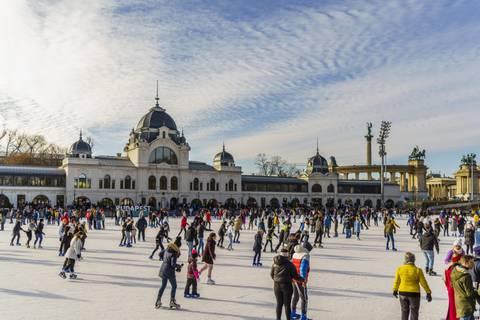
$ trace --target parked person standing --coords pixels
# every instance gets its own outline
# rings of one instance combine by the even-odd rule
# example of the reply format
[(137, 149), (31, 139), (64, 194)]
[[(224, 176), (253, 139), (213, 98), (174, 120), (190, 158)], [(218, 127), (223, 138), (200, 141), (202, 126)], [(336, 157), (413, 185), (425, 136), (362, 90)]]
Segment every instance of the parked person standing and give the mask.
[(393, 288), (393, 295), (400, 300), (401, 312), (401, 320), (418, 320), (420, 304), (420, 284), (426, 292), (426, 298), (429, 303), (432, 300), (431, 291), (421, 268), (415, 267), (415, 254), (406, 251), (405, 256), (404, 264), (397, 269), (396, 272)]

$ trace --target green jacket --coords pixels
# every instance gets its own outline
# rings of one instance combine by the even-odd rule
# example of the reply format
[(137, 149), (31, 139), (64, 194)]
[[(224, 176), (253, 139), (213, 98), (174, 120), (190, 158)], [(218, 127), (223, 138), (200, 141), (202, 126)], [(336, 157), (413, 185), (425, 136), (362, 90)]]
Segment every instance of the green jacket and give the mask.
[(479, 297), (478, 292), (474, 290), (472, 279), (468, 270), (462, 266), (456, 266), (452, 271), (451, 276), (451, 280), (454, 291), (454, 295), (456, 310), (456, 315), (458, 318), (474, 314), (476, 301)]

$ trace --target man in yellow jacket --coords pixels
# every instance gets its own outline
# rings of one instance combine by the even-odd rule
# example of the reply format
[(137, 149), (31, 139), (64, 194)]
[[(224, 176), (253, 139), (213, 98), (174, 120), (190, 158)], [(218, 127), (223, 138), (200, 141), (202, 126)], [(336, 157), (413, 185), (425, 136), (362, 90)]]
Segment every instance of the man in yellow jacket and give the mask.
[(418, 320), (420, 304), (420, 284), (426, 292), (426, 298), (429, 303), (432, 300), (430, 288), (426, 280), (422, 269), (415, 266), (415, 254), (406, 251), (404, 264), (397, 269), (396, 272), (393, 288), (393, 295), (400, 300), (401, 312), (402, 316), (401, 317), (402, 320)]

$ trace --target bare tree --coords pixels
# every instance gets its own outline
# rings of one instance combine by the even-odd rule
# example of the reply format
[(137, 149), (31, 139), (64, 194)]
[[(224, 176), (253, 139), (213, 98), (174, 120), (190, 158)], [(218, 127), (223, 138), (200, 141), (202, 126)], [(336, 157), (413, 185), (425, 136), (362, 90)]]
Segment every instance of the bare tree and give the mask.
[(86, 141), (90, 146), (92, 151), (93, 151), (95, 143), (93, 138), (89, 136), (88, 135), (85, 139), (85, 143)]
[(270, 164), (267, 158), (265, 153), (258, 153), (255, 160), (255, 164), (258, 169), (259, 174), (262, 175), (269, 175), (269, 172)]
[(297, 165), (289, 163), (279, 155), (272, 156), (269, 160), (264, 152), (256, 155), (255, 164), (260, 175), (271, 176), (279, 176), (286, 177), (297, 176), (300, 174), (300, 170), (295, 166)]

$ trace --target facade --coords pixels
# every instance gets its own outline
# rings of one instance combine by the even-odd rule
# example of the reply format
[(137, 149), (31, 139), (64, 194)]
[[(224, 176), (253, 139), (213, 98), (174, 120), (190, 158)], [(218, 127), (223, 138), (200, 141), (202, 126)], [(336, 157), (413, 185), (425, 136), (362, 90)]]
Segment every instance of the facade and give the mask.
[(456, 195), (456, 179), (449, 177), (443, 177), (439, 175), (431, 175), (427, 180), (427, 186), (430, 200), (448, 200), (453, 199)]
[[(346, 172), (336, 165), (335, 158), (331, 157), (329, 162), (318, 152), (307, 160), (307, 168), (301, 176), (294, 178), (242, 175), (242, 169), (235, 164), (234, 158), (224, 147), (214, 156), (211, 164), (190, 160), (189, 153), (191, 149), (183, 133), (178, 130), (175, 122), (159, 104), (157, 96), (155, 105), (140, 120), (137, 125), (130, 133), (122, 154), (114, 156), (93, 156), (91, 146), (81, 137), (72, 145), (59, 168), (35, 167), (16, 167), (0, 166), (0, 207), (21, 205), (27, 203), (57, 205), (98, 205), (103, 206), (126, 205), (148, 205), (152, 207), (174, 209), (179, 206), (210, 207), (221, 205), (229, 207), (245, 206), (278, 207), (284, 205), (329, 205), (344, 203), (373, 206), (380, 204), (380, 184), (379, 180), (341, 179), (340, 175)], [(393, 179), (385, 184), (385, 199), (388, 205), (394, 205), (406, 199), (397, 180)], [(423, 184), (420, 170), (424, 169), (423, 163), (409, 163), (408, 170), (412, 169), (412, 183)]]

